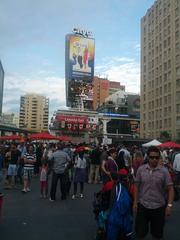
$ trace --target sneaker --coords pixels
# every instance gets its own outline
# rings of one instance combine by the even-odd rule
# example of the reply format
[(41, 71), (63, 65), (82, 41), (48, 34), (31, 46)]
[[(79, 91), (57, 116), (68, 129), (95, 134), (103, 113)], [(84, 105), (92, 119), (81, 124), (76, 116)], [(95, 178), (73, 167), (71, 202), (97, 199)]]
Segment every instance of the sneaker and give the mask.
[(54, 202), (56, 200), (49, 198), (50, 203), (51, 202)]
[(43, 195), (40, 195), (41, 200), (43, 197)]
[(24, 193), (27, 193), (27, 190), (25, 189), (20, 190)]
[(85, 196), (82, 194), (80, 194), (80, 198), (83, 198)]
[(76, 197), (73, 193), (72, 198), (73, 201)]
[(30, 192), (32, 190), (29, 188), (27, 188), (27, 192)]

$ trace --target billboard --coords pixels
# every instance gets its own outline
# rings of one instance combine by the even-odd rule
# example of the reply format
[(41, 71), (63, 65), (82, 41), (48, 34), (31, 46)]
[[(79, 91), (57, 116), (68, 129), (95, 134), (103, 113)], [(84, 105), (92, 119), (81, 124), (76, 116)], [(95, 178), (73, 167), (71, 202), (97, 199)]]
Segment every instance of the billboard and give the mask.
[(68, 74), (67, 74), (69, 79), (82, 79), (89, 82), (92, 81), (94, 74), (94, 55), (95, 43), (93, 38), (87, 38), (79, 35), (73, 34), (69, 34), (66, 38), (67, 49), (66, 58), (66, 67), (68, 70)]

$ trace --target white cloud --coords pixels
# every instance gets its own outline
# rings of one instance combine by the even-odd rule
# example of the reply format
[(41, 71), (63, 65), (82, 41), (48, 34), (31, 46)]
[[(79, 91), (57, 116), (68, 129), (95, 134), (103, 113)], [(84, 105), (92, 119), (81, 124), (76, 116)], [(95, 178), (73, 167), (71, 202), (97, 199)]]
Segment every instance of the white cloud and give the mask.
[[(58, 108), (64, 107), (65, 105), (65, 80), (62, 78), (54, 76), (55, 77), (46, 77), (40, 78), (40, 76), (37, 76), (37, 78), (32, 79), (20, 76), (16, 75), (12, 75), (6, 76), (5, 81), (4, 97), (3, 102), (3, 112), (10, 112), (12, 111), (19, 112), (19, 110), (20, 96), (21, 96), (28, 93), (35, 93), (43, 95), (49, 98), (50, 100), (50, 108), (51, 106), (50, 112), (52, 112)], [(54, 103), (52, 106), (51, 102), (51, 100), (53, 104)]]
[[(3, 112), (19, 112), (20, 96), (21, 96), (27, 93), (35, 93), (44, 95), (50, 99), (50, 114), (52, 114), (55, 110), (65, 108), (65, 79), (55, 75), (56, 74), (47, 70), (42, 70), (37, 73), (37, 75), (33, 74), (34, 77), (27, 77), (20, 75), (16, 73), (10, 75), (6, 74), (5, 81), (4, 97), (3, 106)], [(135, 59), (124, 57), (114, 57), (110, 58), (108, 57), (103, 60), (103, 64), (96, 67), (95, 70), (95, 74), (102, 77), (106, 77), (110, 80), (119, 82), (126, 87), (126, 91), (130, 92), (139, 93), (140, 91), (140, 65)]]
[(101, 76), (106, 76), (109, 80), (113, 81), (117, 81), (119, 82), (126, 87), (126, 91), (130, 92), (139, 93), (140, 91), (140, 66), (139, 62), (136, 62), (135, 59), (128, 58), (124, 57), (113, 57), (110, 59), (104, 64), (96, 67), (96, 74), (100, 75), (99, 74), (100, 69), (101, 71)]
[(134, 47), (134, 49), (140, 52), (141, 47), (140, 43), (137, 43)]

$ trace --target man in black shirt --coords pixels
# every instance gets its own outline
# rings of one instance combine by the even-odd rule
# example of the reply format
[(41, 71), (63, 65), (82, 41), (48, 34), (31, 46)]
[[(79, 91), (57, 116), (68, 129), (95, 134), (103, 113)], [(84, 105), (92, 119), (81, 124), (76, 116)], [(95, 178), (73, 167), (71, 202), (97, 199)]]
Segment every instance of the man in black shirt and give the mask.
[(101, 161), (100, 162), (101, 151), (100, 146), (97, 146), (92, 152), (90, 156), (90, 166), (89, 181), (87, 182), (92, 183), (98, 183), (99, 181), (99, 177), (100, 179), (99, 173)]
[(8, 174), (8, 178), (9, 186), (7, 187), (12, 188), (14, 185), (15, 187), (15, 178), (17, 174), (17, 165), (19, 162), (20, 161), (21, 153), (17, 148), (15, 144), (12, 144), (9, 152), (6, 153), (6, 158), (10, 159), (9, 160), (8, 172), (7, 176)]

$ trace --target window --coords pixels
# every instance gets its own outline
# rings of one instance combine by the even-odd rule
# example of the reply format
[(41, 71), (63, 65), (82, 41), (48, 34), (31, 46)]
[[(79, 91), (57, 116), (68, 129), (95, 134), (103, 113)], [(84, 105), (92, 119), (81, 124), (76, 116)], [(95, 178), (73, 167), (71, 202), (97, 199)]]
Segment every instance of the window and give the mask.
[(180, 101), (180, 91), (179, 91), (177, 92), (176, 93), (176, 101)]
[(179, 76), (180, 76), (180, 67), (177, 67), (176, 70), (176, 75)]
[(180, 31), (176, 31), (175, 36), (175, 40), (178, 41), (179, 39), (179, 35), (180, 37), (179, 32)]
[(176, 107), (176, 113), (178, 113), (179, 115), (180, 111), (180, 104), (177, 104)]
[(179, 15), (179, 8), (178, 6), (175, 10), (175, 16), (178, 17)]
[(176, 87), (180, 87), (180, 79), (177, 79), (176, 82)]
[(176, 63), (180, 63), (180, 55), (178, 55), (180, 54), (176, 55)]
[(177, 126), (178, 125), (180, 125), (180, 119), (179, 115), (176, 119)]
[(180, 47), (180, 45), (178, 41), (175, 46), (175, 50), (178, 51), (179, 51)]

